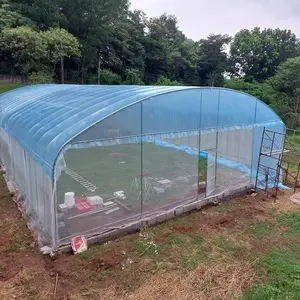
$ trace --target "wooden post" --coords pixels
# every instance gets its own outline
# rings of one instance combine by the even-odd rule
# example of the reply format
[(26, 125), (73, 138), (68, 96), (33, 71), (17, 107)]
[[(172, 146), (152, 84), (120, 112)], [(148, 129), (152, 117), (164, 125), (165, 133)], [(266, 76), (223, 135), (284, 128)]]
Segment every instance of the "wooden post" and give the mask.
[(284, 182), (286, 185), (288, 181), (289, 167), (290, 169), (290, 163), (289, 161), (287, 167), (286, 172), (286, 176)]
[(269, 169), (267, 168), (265, 168), (265, 183), (266, 181), (265, 193), (267, 193), (268, 189), (268, 185), (269, 173)]
[(296, 189), (298, 184), (298, 180), (300, 169), (300, 164), (299, 162), (298, 167), (296, 178), (294, 189), (294, 194), (296, 191)]

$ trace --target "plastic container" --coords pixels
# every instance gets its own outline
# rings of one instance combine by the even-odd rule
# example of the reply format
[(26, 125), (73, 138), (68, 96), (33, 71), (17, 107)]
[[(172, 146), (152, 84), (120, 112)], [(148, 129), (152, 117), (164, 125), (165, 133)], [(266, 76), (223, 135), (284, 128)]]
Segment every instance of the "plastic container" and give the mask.
[(74, 254), (78, 254), (83, 252), (87, 250), (88, 249), (88, 245), (87, 240), (82, 236), (78, 236), (80, 237), (76, 237), (72, 238), (71, 242), (72, 248)]
[(87, 202), (91, 205), (103, 205), (103, 198), (102, 198), (99, 196), (89, 196), (91, 197), (87, 197)]
[(124, 191), (118, 191), (114, 193), (114, 197), (119, 200), (125, 200), (126, 198)]
[(65, 203), (63, 203), (59, 205), (59, 208), (61, 212), (63, 212), (67, 211), (68, 207)]
[(66, 194), (65, 192), (64, 201), (64, 202), (68, 208), (73, 208), (75, 204), (75, 196), (74, 192), (67, 192)]

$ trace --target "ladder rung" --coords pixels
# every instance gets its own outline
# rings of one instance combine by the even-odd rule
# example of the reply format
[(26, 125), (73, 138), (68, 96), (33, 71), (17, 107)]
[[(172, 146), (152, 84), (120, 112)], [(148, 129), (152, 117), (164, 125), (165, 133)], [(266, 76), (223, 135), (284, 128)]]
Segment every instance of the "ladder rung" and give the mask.
[(88, 190), (92, 192), (93, 192), (97, 189), (99, 189), (96, 186), (89, 182), (84, 178), (75, 172), (67, 168), (64, 169), (65, 173), (69, 175), (71, 177), (77, 182), (79, 183)]

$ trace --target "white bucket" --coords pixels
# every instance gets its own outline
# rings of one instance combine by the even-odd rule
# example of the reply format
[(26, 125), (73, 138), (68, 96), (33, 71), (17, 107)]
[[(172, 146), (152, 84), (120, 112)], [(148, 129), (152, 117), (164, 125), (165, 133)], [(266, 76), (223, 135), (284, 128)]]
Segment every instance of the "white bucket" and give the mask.
[(75, 196), (74, 192), (69, 192), (65, 193), (64, 199), (64, 203), (66, 204), (68, 208), (72, 208), (75, 204)]

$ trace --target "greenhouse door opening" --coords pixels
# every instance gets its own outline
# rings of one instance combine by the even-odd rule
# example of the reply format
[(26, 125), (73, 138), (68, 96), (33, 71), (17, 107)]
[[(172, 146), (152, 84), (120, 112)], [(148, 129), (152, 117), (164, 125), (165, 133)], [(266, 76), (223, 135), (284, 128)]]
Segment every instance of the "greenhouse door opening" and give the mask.
[(262, 135), (261, 144), (258, 162), (256, 178), (255, 187), (256, 190), (266, 190), (270, 188), (274, 188), (277, 198), (277, 192), (280, 182), (282, 182), (283, 174), (282, 163), (284, 151), (285, 142), (286, 134), (284, 133), (268, 130), (264, 127)]

